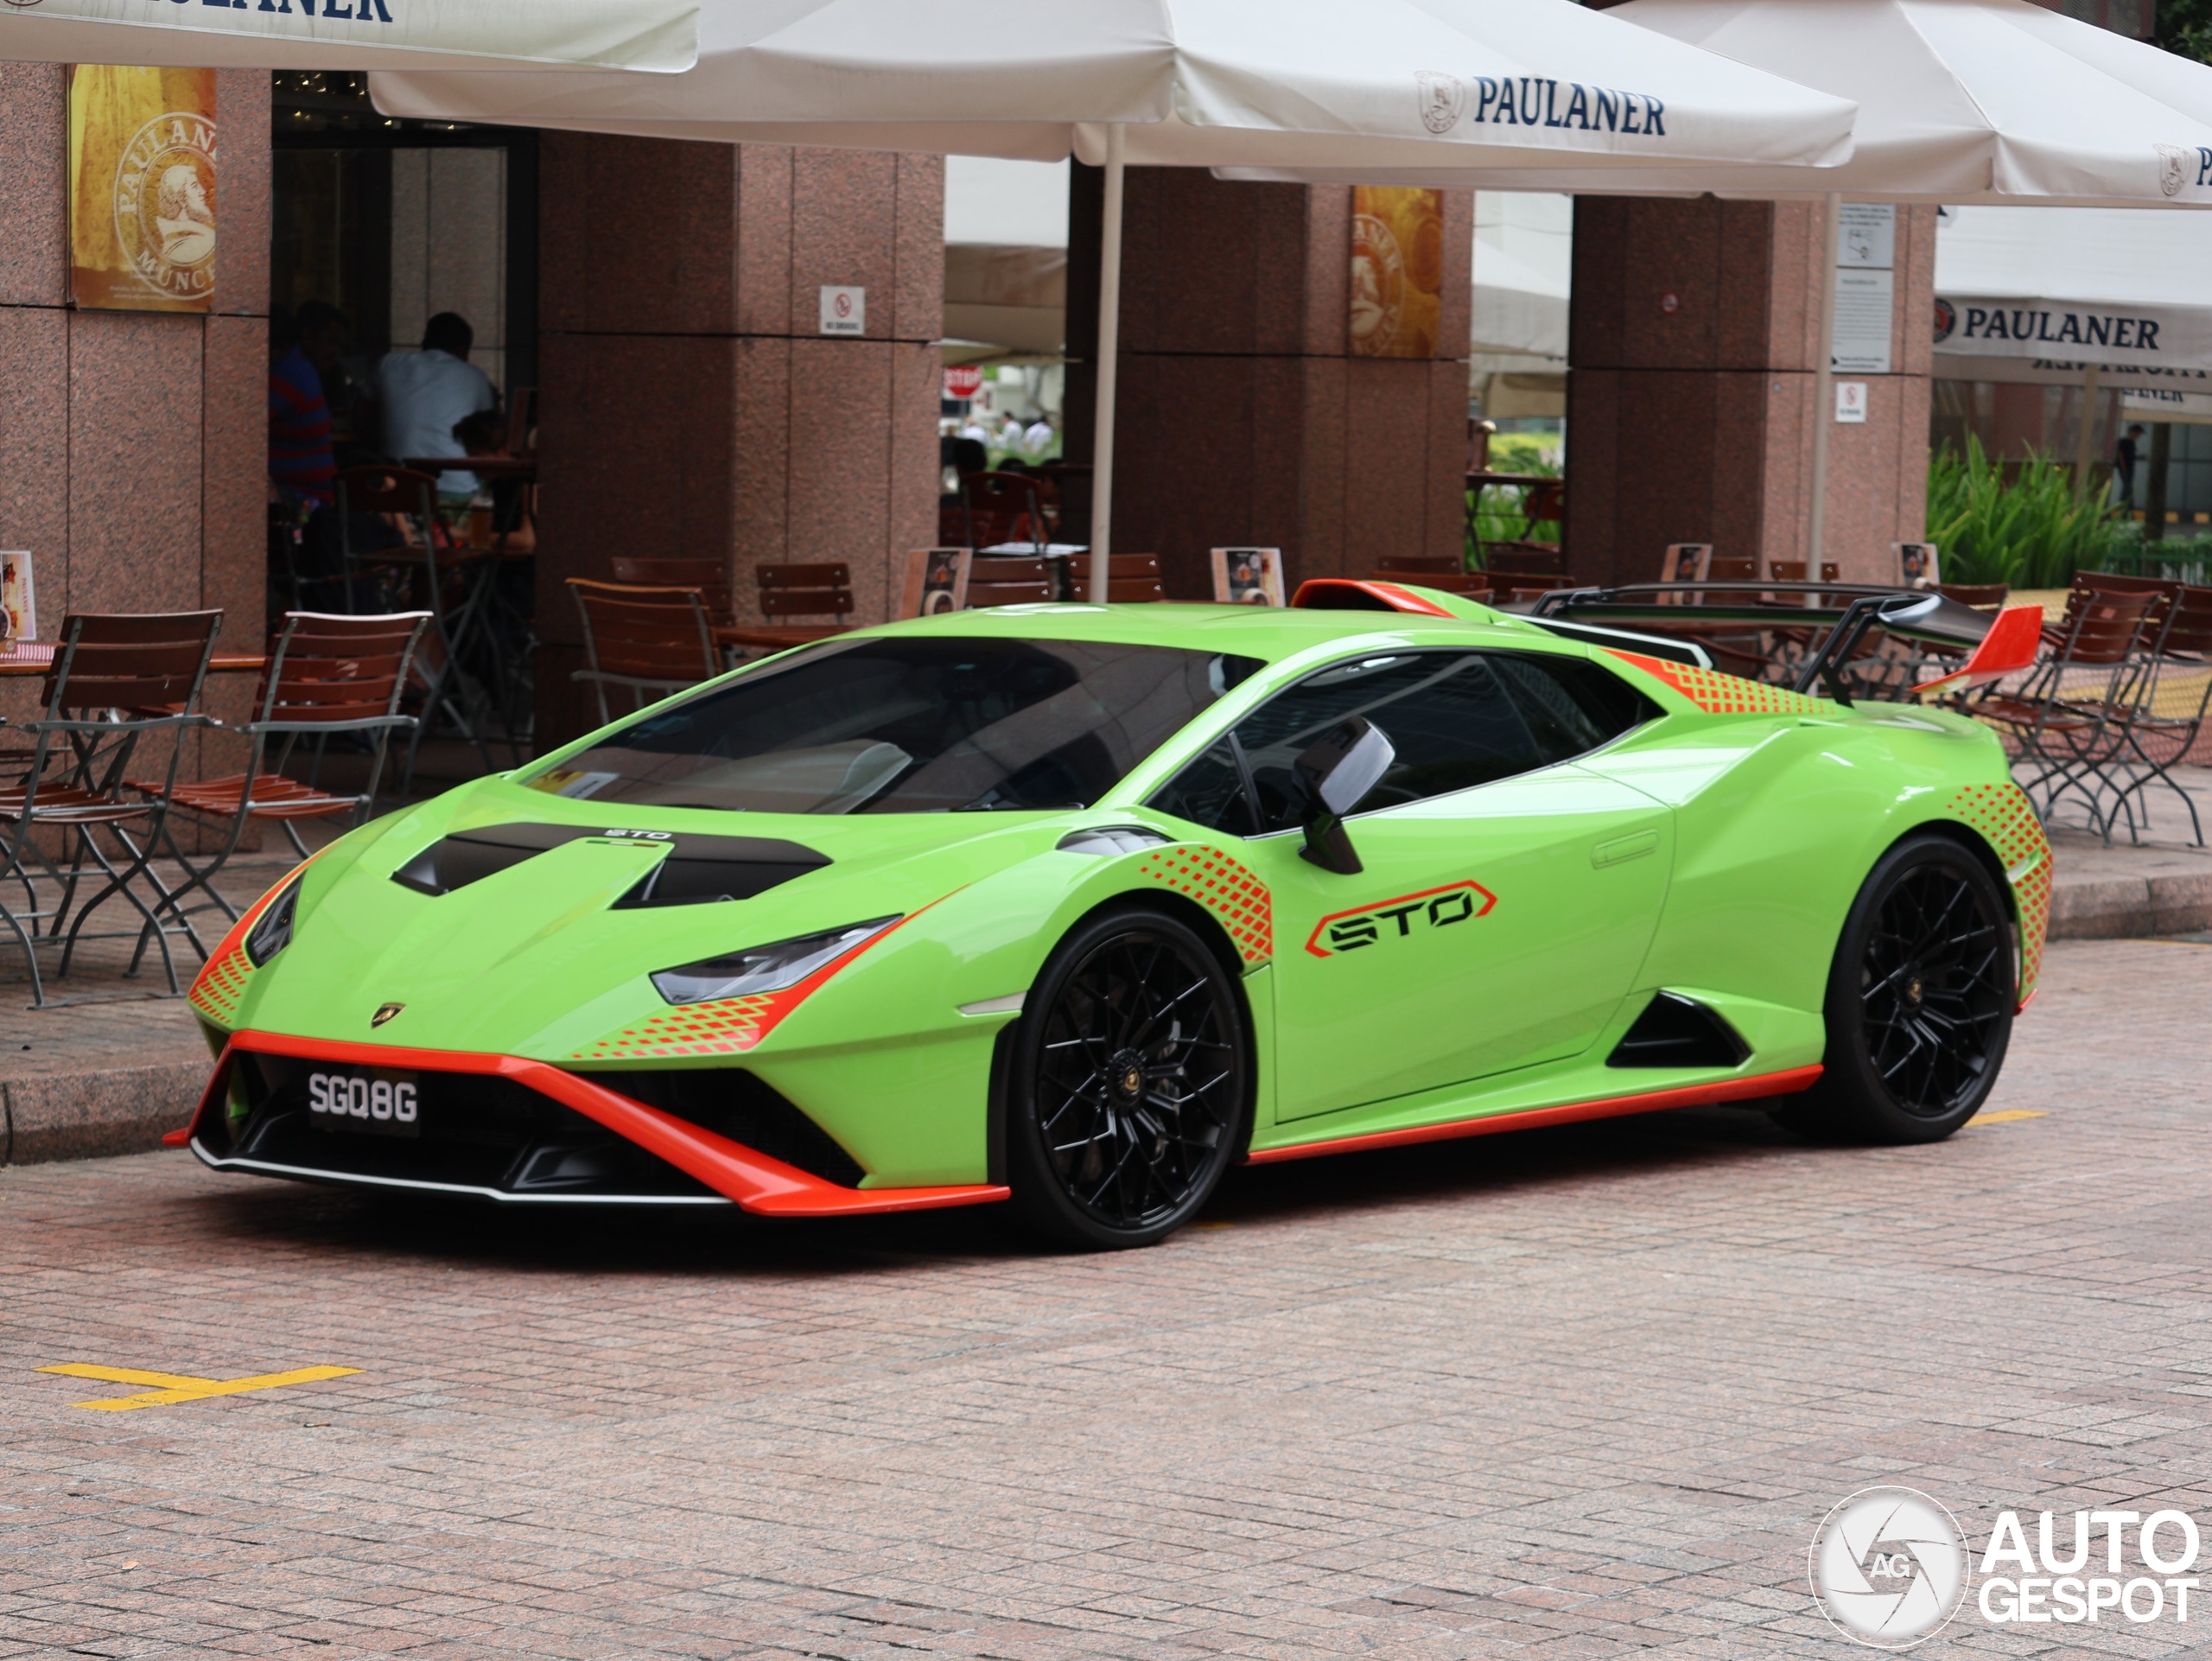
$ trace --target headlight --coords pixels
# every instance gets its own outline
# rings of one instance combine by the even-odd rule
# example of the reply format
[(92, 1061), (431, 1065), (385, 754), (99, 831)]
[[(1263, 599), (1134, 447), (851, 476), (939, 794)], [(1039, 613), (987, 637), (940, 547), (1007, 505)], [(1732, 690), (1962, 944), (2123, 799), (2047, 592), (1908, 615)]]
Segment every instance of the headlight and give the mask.
[(677, 1005), (774, 992), (788, 989), (899, 921), (899, 916), (891, 916), (658, 971), (650, 978), (668, 1002)]
[(264, 965), (292, 941), (296, 904), (302, 878), (296, 875), (276, 899), (264, 909), (246, 937), (244, 948), (256, 968)]

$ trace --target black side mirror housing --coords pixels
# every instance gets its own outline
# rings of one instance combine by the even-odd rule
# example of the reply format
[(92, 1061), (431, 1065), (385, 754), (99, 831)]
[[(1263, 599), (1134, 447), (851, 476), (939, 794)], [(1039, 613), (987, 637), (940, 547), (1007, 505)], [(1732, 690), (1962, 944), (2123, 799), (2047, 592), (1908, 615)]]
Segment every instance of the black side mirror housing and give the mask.
[(1341, 723), (1298, 757), (1294, 767), (1306, 797), (1302, 857), (1335, 874), (1355, 875), (1363, 869), (1342, 820), (1375, 786), (1395, 759), (1395, 748), (1382, 729), (1357, 716)]

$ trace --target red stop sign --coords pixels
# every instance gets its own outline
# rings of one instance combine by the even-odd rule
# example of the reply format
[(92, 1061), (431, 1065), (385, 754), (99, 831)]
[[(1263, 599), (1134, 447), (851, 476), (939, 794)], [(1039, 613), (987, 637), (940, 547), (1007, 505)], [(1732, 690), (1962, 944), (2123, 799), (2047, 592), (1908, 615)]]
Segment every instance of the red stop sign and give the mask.
[(944, 395), (951, 399), (972, 399), (981, 390), (983, 378), (982, 369), (970, 366), (949, 367), (944, 371)]

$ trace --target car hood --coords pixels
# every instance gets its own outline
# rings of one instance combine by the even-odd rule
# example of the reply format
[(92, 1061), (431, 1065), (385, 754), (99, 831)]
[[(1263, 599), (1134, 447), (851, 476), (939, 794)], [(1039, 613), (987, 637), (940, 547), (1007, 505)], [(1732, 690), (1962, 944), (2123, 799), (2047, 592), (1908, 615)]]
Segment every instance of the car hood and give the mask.
[[(304, 874), (292, 942), (249, 979), (232, 1024), (300, 1036), (556, 1058), (665, 1005), (648, 977), (659, 970), (866, 920), (913, 914), (986, 876), (1051, 849), (1077, 814), (793, 816), (590, 805), (491, 780), (363, 828), (317, 859)], [(388, 1003), (404, 1008), (372, 1030), (372, 1016)]]

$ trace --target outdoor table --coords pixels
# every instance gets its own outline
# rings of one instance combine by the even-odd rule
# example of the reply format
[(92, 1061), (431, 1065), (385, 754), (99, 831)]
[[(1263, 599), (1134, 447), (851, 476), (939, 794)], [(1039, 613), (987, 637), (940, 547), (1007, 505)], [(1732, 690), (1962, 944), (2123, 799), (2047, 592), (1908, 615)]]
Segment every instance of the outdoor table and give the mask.
[(781, 651), (820, 641), (849, 631), (857, 625), (824, 624), (821, 625), (715, 625), (710, 632), (717, 646)]
[(535, 481), (537, 467), (536, 458), (492, 455), (404, 458), (401, 466), (435, 475), (449, 471), (463, 471), (474, 474), (485, 482)]
[[(54, 643), (29, 641), (0, 644), (0, 678), (25, 678), (45, 675), (51, 667), (57, 647)], [(210, 660), (209, 673), (259, 672), (269, 662), (265, 655), (255, 654), (217, 653)]]

